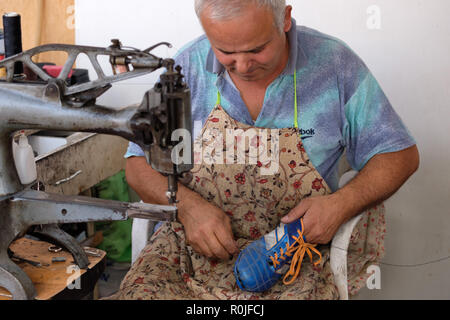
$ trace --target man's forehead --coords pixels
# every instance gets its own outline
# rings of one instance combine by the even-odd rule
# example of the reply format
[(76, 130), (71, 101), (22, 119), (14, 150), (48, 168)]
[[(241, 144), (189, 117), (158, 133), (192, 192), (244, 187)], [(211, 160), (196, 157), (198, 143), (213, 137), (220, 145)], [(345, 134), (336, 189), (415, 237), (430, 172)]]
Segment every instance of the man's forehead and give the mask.
[(276, 28), (269, 30), (264, 30), (260, 29), (250, 30), (247, 28), (241, 32), (233, 33), (233, 31), (225, 32), (227, 31), (214, 30), (210, 30), (207, 35), (211, 43), (215, 48), (219, 49), (224, 52), (242, 52), (251, 51), (262, 47), (270, 43), (274, 38), (277, 31)]
[(278, 32), (274, 22), (273, 15), (270, 11), (254, 7), (247, 10), (243, 13), (231, 19), (219, 20), (208, 17), (206, 12), (202, 17), (202, 24), (207, 35), (213, 45), (227, 52), (246, 51), (253, 50), (264, 45), (272, 39), (274, 34)]

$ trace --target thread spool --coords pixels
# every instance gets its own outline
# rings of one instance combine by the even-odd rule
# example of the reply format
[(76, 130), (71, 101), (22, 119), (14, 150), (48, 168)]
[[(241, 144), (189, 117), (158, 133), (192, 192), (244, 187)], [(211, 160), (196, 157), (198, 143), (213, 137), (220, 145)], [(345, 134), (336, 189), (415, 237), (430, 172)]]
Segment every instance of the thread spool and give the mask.
[[(0, 61), (4, 59), (4, 38), (3, 29), (0, 29)], [(6, 72), (5, 68), (0, 68), (0, 78), (4, 78), (6, 76)]]
[(0, 60), (2, 56), (3, 58), (5, 53), (4, 42), (4, 36), (3, 29), (0, 29)]
[[(5, 54), (5, 58), (13, 56), (22, 52), (22, 42), (21, 21), (21, 17), (18, 13), (12, 12), (3, 15), (4, 40)], [(14, 74), (23, 74), (23, 64), (19, 62), (15, 64)]]

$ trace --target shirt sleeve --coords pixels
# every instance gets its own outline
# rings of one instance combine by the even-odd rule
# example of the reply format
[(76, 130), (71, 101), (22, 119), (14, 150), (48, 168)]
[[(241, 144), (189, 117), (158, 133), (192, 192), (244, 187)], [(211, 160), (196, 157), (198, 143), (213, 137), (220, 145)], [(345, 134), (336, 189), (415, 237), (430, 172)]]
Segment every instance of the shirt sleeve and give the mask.
[(129, 142), (128, 148), (126, 153), (124, 156), (125, 159), (127, 159), (131, 157), (143, 157), (145, 156), (144, 152), (140, 146), (132, 142)]
[(356, 170), (360, 171), (372, 157), (378, 154), (400, 151), (410, 147), (416, 144), (414, 139), (398, 115), (393, 108), (373, 75), (368, 71), (362, 81), (355, 86), (355, 91), (345, 104), (344, 109), (345, 114), (343, 134), (347, 150), (347, 158), (351, 166)]

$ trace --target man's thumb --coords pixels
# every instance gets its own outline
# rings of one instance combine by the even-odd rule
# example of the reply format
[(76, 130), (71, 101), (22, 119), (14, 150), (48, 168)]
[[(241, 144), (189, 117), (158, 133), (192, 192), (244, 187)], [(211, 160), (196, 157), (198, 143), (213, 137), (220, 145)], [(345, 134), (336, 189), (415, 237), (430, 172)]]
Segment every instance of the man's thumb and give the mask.
[(309, 205), (307, 201), (301, 201), (299, 205), (298, 205), (294, 208), (285, 216), (281, 219), (281, 223), (287, 224), (291, 223), (296, 220), (301, 218), (305, 214), (309, 207)]

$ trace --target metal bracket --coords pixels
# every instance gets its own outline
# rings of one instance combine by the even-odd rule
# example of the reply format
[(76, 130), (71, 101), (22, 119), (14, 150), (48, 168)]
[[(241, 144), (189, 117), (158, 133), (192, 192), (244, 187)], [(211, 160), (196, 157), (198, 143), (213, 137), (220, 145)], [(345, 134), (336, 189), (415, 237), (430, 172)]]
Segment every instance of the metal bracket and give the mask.
[[(167, 64), (166, 61), (151, 54), (150, 51), (162, 44), (169, 45), (168, 43), (160, 43), (143, 51), (133, 48), (127, 49), (121, 46), (120, 41), (113, 39), (113, 45), (107, 48), (86, 46), (59, 44), (49, 44), (36, 47), (1, 61), (0, 62), (0, 68), (6, 68), (6, 81), (11, 82), (15, 81), (14, 67), (17, 62), (21, 62), (44, 81), (50, 83), (49, 94), (50, 97), (59, 97), (75, 107), (81, 107), (87, 102), (99, 96), (111, 87), (112, 83), (144, 75), (152, 72)], [(97, 79), (90, 82), (67, 86), (65, 82), (78, 56), (83, 53), (87, 55), (97, 75)], [(50, 51), (60, 51), (68, 53), (68, 57), (58, 77), (54, 78), (49, 75), (32, 61), (33, 56)], [(126, 72), (109, 76), (105, 74), (98, 60), (98, 56), (110, 56), (110, 61), (133, 67), (131, 71), (127, 68)], [(59, 84), (55, 87), (55, 82)]]

